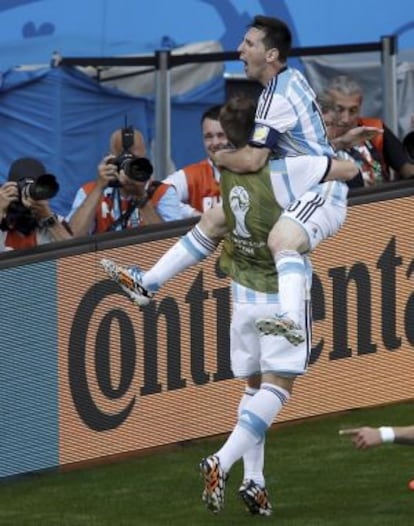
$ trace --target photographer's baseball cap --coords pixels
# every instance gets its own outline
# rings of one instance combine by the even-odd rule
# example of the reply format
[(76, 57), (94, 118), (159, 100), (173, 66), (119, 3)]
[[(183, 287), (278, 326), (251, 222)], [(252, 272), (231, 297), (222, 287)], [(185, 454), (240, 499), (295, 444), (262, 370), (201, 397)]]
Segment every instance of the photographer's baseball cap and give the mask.
[(18, 181), (25, 178), (31, 178), (36, 180), (37, 178), (46, 173), (46, 169), (42, 162), (36, 159), (26, 157), (28, 158), (20, 158), (14, 161), (9, 168), (8, 181)]

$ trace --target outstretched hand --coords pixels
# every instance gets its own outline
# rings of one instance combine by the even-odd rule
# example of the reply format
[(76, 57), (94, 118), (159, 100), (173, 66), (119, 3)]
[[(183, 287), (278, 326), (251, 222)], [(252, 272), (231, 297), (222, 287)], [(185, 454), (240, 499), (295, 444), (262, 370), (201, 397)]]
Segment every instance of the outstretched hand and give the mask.
[(364, 427), (354, 428), (343, 429), (339, 431), (339, 435), (347, 435), (351, 437), (352, 441), (356, 448), (360, 449), (364, 449), (380, 445), (382, 442), (380, 431), (378, 428)]
[(381, 128), (369, 126), (358, 126), (348, 131), (337, 139), (341, 142), (341, 149), (347, 149), (357, 145), (361, 143), (372, 139), (379, 134), (383, 134), (383, 129)]

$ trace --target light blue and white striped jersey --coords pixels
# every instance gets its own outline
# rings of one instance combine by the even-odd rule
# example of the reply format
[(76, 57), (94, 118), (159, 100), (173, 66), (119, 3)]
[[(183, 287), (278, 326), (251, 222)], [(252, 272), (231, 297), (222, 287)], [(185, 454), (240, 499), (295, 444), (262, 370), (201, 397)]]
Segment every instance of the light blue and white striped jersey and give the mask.
[[(306, 155), (335, 157), (335, 153), (327, 138), (326, 129), (320, 109), (316, 101), (316, 95), (305, 78), (298, 70), (291, 68), (285, 68), (276, 76), (271, 79), (260, 95), (256, 112), (254, 131), (250, 140), (251, 145), (259, 147), (268, 147), (273, 153), (273, 158), (281, 160)], [(314, 185), (310, 176), (314, 175), (320, 181), (324, 174), (312, 174), (306, 173), (314, 167), (303, 165), (296, 169), (285, 169), (280, 179), (281, 191), (286, 199), (289, 195), (290, 202), (296, 200), (306, 191), (314, 191), (324, 197), (346, 202), (348, 191), (347, 185), (339, 181), (332, 181)], [(271, 167), (271, 171), (277, 173), (280, 164), (276, 162)], [(282, 206), (287, 207), (286, 200)]]
[(328, 140), (322, 115), (316, 101), (316, 95), (303, 75), (298, 70), (287, 68), (271, 79), (260, 95), (256, 112), (255, 125), (251, 143), (258, 146), (266, 146), (273, 151), (275, 158), (281, 158), (308, 154), (312, 155), (328, 155), (333, 156), (334, 152)]
[[(279, 293), (267, 293), (258, 291), (247, 287), (233, 280), (231, 282), (233, 303), (241, 304), (245, 304), (247, 303), (252, 305), (263, 304), (279, 304)], [(304, 256), (305, 272), (305, 299), (310, 300), (311, 294), (313, 270), (312, 264), (310, 259), (308, 256)], [(277, 279), (276, 270), (275, 272), (275, 280)]]
[(274, 195), (278, 204), (285, 209), (294, 202), (298, 200), (307, 192), (313, 192), (321, 196), (327, 201), (343, 206), (346, 205), (346, 201), (349, 188), (345, 183), (338, 181), (319, 182), (328, 171), (330, 166), (328, 156), (298, 156), (296, 157), (287, 157), (283, 159), (277, 159), (270, 161), (270, 178)]

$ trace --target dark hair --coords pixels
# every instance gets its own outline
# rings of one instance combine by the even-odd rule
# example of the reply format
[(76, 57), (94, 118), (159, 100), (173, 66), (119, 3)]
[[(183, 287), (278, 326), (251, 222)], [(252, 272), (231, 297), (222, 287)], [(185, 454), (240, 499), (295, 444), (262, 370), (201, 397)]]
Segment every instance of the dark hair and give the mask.
[(203, 124), (204, 120), (208, 118), (208, 119), (215, 120), (219, 120), (219, 116), (221, 108), (221, 105), (214, 105), (203, 112), (200, 123)]
[(286, 61), (291, 49), (292, 43), (292, 37), (291, 32), (287, 24), (278, 18), (262, 16), (257, 14), (254, 18), (250, 26), (263, 31), (265, 35), (263, 39), (264, 46), (267, 50), (274, 48), (278, 49), (279, 53), (279, 57), (281, 61)]
[(244, 94), (235, 94), (228, 99), (221, 109), (220, 114), (220, 123), (225, 133), (229, 140), (235, 147), (240, 148), (247, 144), (255, 122), (256, 100)]

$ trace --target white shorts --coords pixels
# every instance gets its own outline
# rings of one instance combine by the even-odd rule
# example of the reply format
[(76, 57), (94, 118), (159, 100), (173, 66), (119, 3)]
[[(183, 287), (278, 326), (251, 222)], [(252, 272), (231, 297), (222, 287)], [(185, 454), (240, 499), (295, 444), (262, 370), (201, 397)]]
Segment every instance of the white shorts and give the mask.
[(282, 208), (286, 208), (291, 203), (320, 183), (322, 179), (326, 174), (329, 168), (329, 161), (327, 156), (317, 156), (304, 155), (296, 157), (290, 157), (270, 161), (270, 178), (274, 195), (276, 200)]
[(244, 378), (260, 373), (272, 372), (282, 376), (295, 376), (304, 374), (307, 370), (311, 348), (311, 328), (310, 301), (307, 300), (304, 305), (303, 318), (301, 322), (306, 334), (305, 343), (293, 347), (283, 336), (275, 336), (271, 335), (261, 336), (255, 326), (255, 321), (260, 318), (271, 317), (276, 313), (280, 313), (279, 303), (265, 303), (261, 304), (243, 303), (233, 303), (233, 310), (230, 335), (231, 365), (234, 376)]
[(328, 199), (316, 192), (308, 191), (299, 199), (290, 204), (284, 211), (281, 216), (289, 218), (300, 224), (307, 234), (309, 241), (310, 250), (313, 250), (320, 242), (337, 233), (344, 223), (346, 218), (347, 210), (346, 202), (340, 200)]

